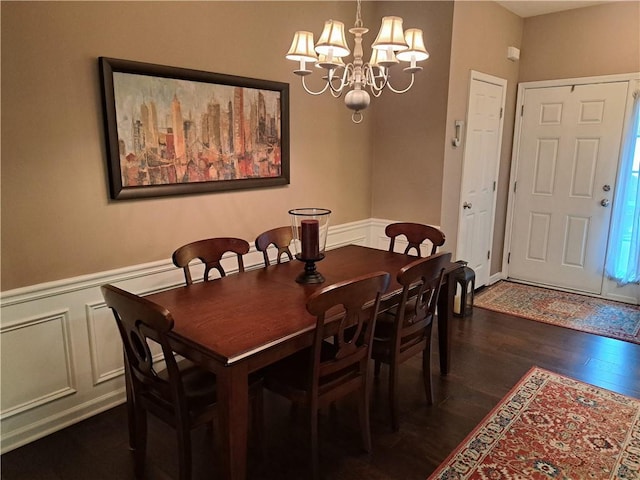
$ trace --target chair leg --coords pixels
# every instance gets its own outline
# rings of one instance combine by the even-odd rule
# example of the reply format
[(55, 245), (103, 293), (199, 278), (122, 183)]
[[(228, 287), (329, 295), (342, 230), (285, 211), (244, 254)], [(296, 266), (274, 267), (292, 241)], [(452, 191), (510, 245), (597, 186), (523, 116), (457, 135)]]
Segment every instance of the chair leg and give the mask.
[(381, 364), (380, 360), (375, 360), (374, 363), (374, 378), (378, 378), (380, 374), (381, 368)]
[(319, 480), (320, 477), (319, 472), (319, 463), (318, 440), (318, 405), (310, 405), (310, 436), (311, 456), (312, 480)]
[(191, 480), (191, 432), (188, 425), (179, 424), (176, 428), (178, 447), (178, 458), (179, 480)]
[(397, 376), (397, 372), (398, 366), (391, 361), (389, 371), (389, 400), (391, 420), (392, 429), (395, 433), (399, 430), (398, 411), (397, 386), (398, 380)]
[(365, 383), (360, 394), (358, 406), (360, 420), (360, 424), (363, 446), (364, 450), (368, 453), (371, 453), (372, 449), (372, 445), (370, 423), (369, 400), (369, 391), (367, 383)]
[(423, 352), (422, 365), (424, 386), (426, 395), (427, 405), (433, 405), (433, 399), (431, 382), (430, 359), (430, 348), (427, 346)]
[(136, 439), (137, 435), (136, 430), (136, 423), (135, 398), (133, 392), (128, 364), (125, 356), (124, 366), (125, 364), (125, 382), (126, 400), (129, 435), (129, 446), (130, 450), (136, 450)]
[(136, 430), (136, 416), (133, 396), (130, 392), (128, 387), (126, 394), (127, 414), (128, 421), (129, 439), (129, 447), (132, 451), (136, 450), (136, 439), (137, 435)]
[(134, 403), (133, 413), (134, 411), (134, 417), (132, 421), (134, 425), (135, 439), (134, 438), (135, 448), (133, 451), (134, 457), (134, 472), (136, 478), (143, 478), (144, 476), (147, 438), (147, 421), (146, 412), (144, 409), (136, 407)]

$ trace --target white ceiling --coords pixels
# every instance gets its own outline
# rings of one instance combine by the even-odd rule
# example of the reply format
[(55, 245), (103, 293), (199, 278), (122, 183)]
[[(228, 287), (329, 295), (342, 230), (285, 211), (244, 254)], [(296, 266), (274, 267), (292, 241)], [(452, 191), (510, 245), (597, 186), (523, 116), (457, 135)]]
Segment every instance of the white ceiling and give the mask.
[(495, 0), (501, 5), (519, 16), (524, 18), (539, 15), (551, 13), (578, 8), (600, 4), (607, 3), (607, 1), (583, 0)]

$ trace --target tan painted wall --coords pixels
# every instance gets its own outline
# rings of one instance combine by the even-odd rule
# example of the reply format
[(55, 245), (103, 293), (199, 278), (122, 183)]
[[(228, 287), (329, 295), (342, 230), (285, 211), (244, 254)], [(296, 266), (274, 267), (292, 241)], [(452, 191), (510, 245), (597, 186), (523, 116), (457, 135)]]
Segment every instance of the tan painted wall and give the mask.
[[(178, 245), (208, 236), (239, 236), (251, 241), (262, 230), (288, 223), (287, 209), (302, 206), (319, 206), (333, 209), (331, 223), (338, 224), (372, 217), (371, 169), (378, 136), (393, 153), (404, 147), (405, 157), (441, 158), (441, 152), (448, 58), (448, 2), (364, 3), (363, 16), (371, 29), (369, 42), (374, 40), (381, 14), (389, 10), (414, 17), (406, 25), (424, 28), (434, 59), (414, 88), (416, 92), (396, 103), (373, 105), (361, 125), (354, 125), (341, 99), (307, 96), (291, 71), (295, 65), (283, 58), (295, 29), (309, 29), (319, 35), (325, 19), (341, 18), (349, 28), (356, 14), (353, 2), (279, 2), (2, 2), (2, 25), (2, 291), (9, 289), (168, 258)], [(279, 188), (116, 202), (108, 201), (104, 141), (97, 61), (99, 55), (291, 83), (291, 185)], [(440, 167), (429, 173), (422, 164), (422, 178), (416, 185), (432, 212), (415, 215), (417, 220), (439, 221)], [(385, 201), (393, 210), (380, 212), (398, 217), (415, 203), (413, 194)], [(401, 132), (370, 115), (377, 107), (395, 123), (397, 115), (403, 118), (393, 127), (403, 127)], [(393, 171), (384, 173), (393, 183)], [(439, 112), (425, 108), (433, 103)]]
[(531, 81), (592, 76), (634, 72), (640, 70), (640, 1), (613, 2), (601, 5), (527, 18), (524, 23), (519, 82)]
[[(423, 29), (425, 45), (431, 56), (421, 64), (425, 70), (415, 75), (415, 84), (408, 93), (401, 95), (386, 92), (379, 98), (374, 100), (375, 106), (372, 110), (374, 120), (373, 155), (373, 184), (372, 215), (376, 218), (381, 218), (439, 224), (444, 156), (445, 119), (446, 115), (453, 12), (453, 2), (438, 1), (434, 2), (390, 2), (376, 5), (377, 17), (394, 14), (404, 17), (404, 28), (418, 27)], [(392, 84), (398, 89), (409, 84), (405, 74), (400, 72), (393, 77)], [(377, 31), (378, 24), (371, 27)]]
[(455, 249), (457, 239), (455, 234), (457, 230), (464, 145), (454, 148), (450, 141), (455, 135), (454, 120), (466, 120), (470, 75), (471, 69), (508, 80), (498, 187), (491, 274), (498, 271), (502, 256), (512, 139), (513, 135), (515, 102), (519, 64), (507, 59), (507, 46), (514, 46), (520, 48), (523, 24), (522, 19), (494, 2), (474, 1), (457, 1), (454, 8), (452, 53), (445, 141), (445, 162), (444, 167), (441, 224), (447, 235), (447, 244), (451, 250)]
[[(306, 95), (291, 72), (294, 64), (282, 59), (295, 29), (307, 29), (319, 33), (326, 18), (341, 18), (348, 27), (354, 19), (354, 2), (5, 2), (1, 3), (2, 90), (1, 133), (1, 291), (168, 258), (177, 245), (199, 238), (218, 235), (237, 235), (251, 240), (262, 230), (288, 222), (287, 209), (311, 204), (334, 209), (333, 225), (371, 217), (413, 220), (443, 225), (451, 249), (455, 248), (462, 150), (450, 147), (454, 119), (465, 118), (470, 68), (509, 79), (509, 87), (502, 153), (492, 272), (497, 272), (502, 239), (518, 67), (521, 81), (637, 71), (640, 57), (638, 2), (612, 4), (531, 18), (524, 21), (492, 2), (455, 2), (455, 12), (451, 2), (364, 2), (363, 16), (373, 38), (382, 14), (395, 13), (405, 16), (405, 26), (423, 27), (430, 56), (412, 91), (400, 97), (389, 93), (374, 99), (362, 125), (354, 125), (340, 100)], [(108, 201), (104, 141), (97, 61), (99, 55), (260, 78), (291, 83), (291, 185), (279, 188), (120, 202)], [(522, 46), (522, 59), (517, 65), (505, 59), (507, 45)]]
[[(356, 10), (350, 2), (304, 2), (304, 6), (288, 2), (2, 2), (2, 179), (1, 190), (2, 214), (2, 290), (169, 258), (177, 245), (208, 236), (239, 236), (251, 241), (263, 230), (289, 222), (287, 209), (306, 205), (332, 208), (332, 223), (338, 224), (371, 217), (371, 169), (370, 122), (355, 126), (341, 100), (307, 96), (292, 72), (295, 63), (283, 59), (296, 28), (320, 32), (325, 19), (336, 17), (351, 23)], [(99, 55), (291, 83), (291, 185), (279, 188), (116, 202), (108, 201), (101, 103), (97, 59)]]

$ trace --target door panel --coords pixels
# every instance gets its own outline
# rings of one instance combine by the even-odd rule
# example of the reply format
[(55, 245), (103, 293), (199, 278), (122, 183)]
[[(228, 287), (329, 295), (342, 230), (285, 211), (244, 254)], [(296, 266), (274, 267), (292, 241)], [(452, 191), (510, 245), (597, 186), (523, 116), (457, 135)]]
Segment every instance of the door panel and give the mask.
[(613, 185), (615, 180), (628, 84), (627, 82), (608, 83), (526, 89), (519, 147), (509, 269), (509, 276), (515, 279), (597, 294), (601, 293), (611, 209), (601, 204), (601, 200), (613, 198), (613, 191), (603, 191), (604, 184)]
[(528, 253), (527, 258), (531, 260), (535, 260), (544, 261), (547, 257), (549, 233), (550, 229), (550, 215), (541, 213), (531, 212), (529, 224), (529, 232), (527, 236), (528, 241), (527, 250)]

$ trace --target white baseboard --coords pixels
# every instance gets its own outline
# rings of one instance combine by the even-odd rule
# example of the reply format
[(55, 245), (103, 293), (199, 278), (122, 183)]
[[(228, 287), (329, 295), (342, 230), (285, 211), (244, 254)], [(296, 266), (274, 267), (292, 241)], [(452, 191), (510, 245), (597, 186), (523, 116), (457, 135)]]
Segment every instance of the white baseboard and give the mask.
[(505, 280), (505, 276), (501, 273), (503, 272), (498, 272), (490, 276), (488, 281), (487, 286), (493, 285), (494, 284), (501, 280)]

